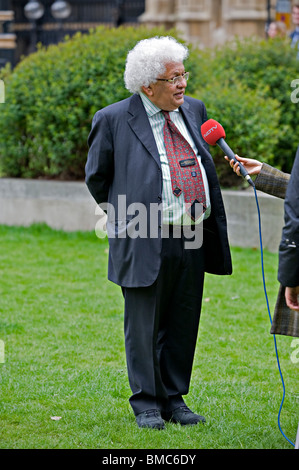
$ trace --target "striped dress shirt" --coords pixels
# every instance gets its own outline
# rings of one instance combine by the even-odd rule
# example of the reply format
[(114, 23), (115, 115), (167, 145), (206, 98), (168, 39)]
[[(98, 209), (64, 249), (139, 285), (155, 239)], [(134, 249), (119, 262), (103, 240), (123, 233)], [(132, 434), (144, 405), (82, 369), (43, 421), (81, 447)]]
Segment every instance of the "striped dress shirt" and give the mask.
[[(178, 198), (173, 194), (172, 189), (170, 170), (165, 148), (163, 130), (165, 119), (160, 108), (150, 101), (144, 93), (140, 92), (140, 96), (146, 111), (154, 136), (160, 157), (163, 180), (162, 202), (163, 206), (163, 224), (186, 225), (194, 224), (186, 212), (183, 193)], [(198, 160), (202, 174), (206, 196), (206, 204), (207, 208), (204, 214), (196, 220), (196, 224), (201, 222), (210, 215), (211, 208), (210, 203), (209, 188), (205, 170), (201, 162), (201, 158), (192, 138), (187, 129), (182, 116), (178, 109), (169, 113), (171, 119), (181, 133), (191, 146)]]

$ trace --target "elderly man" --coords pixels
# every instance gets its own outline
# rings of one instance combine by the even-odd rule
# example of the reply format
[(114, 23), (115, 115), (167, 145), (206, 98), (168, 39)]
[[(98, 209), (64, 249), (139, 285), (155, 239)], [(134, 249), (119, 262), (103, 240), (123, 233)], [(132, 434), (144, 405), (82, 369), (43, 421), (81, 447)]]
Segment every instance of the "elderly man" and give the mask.
[(184, 61), (188, 55), (188, 49), (171, 37), (156, 37), (140, 41), (127, 55), (124, 84), (133, 95), (129, 98), (106, 107), (95, 114), (89, 139), (89, 151), (86, 166), (86, 183), (95, 200), (107, 211), (107, 227), (109, 246), (108, 279), (122, 287), (125, 306), (125, 341), (128, 375), (132, 394), (130, 401), (138, 426), (163, 429), (165, 420), (188, 425), (206, 422), (204, 417), (191, 411), (182, 399), (188, 392), (197, 337), (205, 272), (223, 275), (231, 274), (232, 269), (227, 233), (226, 218), (220, 189), (213, 162), (200, 133), (200, 126), (208, 118), (203, 102), (184, 96), (190, 72), (185, 70)]

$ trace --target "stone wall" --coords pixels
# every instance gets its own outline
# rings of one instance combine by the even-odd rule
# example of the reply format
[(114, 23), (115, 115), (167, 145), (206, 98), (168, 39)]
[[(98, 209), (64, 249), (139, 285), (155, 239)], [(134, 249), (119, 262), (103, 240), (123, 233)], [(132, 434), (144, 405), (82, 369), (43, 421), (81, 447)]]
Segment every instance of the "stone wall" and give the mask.
[[(265, 37), (265, 27), (268, 17), (267, 0), (146, 0), (144, 14), (139, 17), (139, 21), (146, 24), (151, 27), (155, 26), (164, 25), (169, 28), (176, 27), (181, 33), (185, 39), (197, 45), (204, 47), (220, 44), (236, 36), (243, 37), (254, 36)], [(271, 20), (275, 19), (275, 13), (276, 0), (270, 0), (271, 12)]]
[[(105, 219), (101, 211), (89, 193), (84, 182), (67, 182), (17, 179), (8, 179), (2, 178), (0, 182), (0, 224), (12, 226), (29, 226), (34, 223), (45, 223), (52, 228), (68, 231), (92, 231), (104, 225)], [(227, 214), (229, 239), (232, 246), (259, 248), (259, 235), (256, 203), (252, 187), (241, 191), (224, 190), (222, 193)], [(270, 251), (277, 252), (283, 224), (283, 200), (258, 192), (258, 198), (261, 214), (262, 226), (263, 246)]]

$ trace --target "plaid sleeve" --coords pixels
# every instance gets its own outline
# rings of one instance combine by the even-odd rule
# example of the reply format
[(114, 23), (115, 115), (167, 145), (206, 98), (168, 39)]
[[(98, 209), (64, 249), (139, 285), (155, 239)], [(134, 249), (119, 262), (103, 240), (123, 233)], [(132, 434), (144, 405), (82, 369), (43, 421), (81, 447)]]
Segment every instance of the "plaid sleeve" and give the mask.
[(286, 304), (285, 297), (285, 288), (280, 285), (276, 303), (270, 333), (278, 335), (277, 334), (289, 336), (299, 337), (299, 312), (294, 311), (289, 309)]
[(255, 181), (255, 187), (259, 190), (271, 195), (277, 197), (284, 199), (285, 197), (287, 187), (290, 177), (290, 175), (272, 167), (264, 162), (261, 169), (261, 170)]

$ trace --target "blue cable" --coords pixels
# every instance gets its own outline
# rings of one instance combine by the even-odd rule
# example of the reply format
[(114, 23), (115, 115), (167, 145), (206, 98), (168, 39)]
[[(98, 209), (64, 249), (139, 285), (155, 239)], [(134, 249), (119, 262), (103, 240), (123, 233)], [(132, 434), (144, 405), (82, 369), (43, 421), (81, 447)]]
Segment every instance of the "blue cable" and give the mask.
[[(259, 231), (260, 244), (261, 258), (262, 273), (264, 290), (267, 306), (268, 313), (271, 325), (272, 325), (272, 320), (270, 311), (268, 298), (265, 280), (264, 268), (263, 251), (262, 235), (261, 228), (261, 221), (260, 210), (255, 186), (253, 185), (258, 213)], [(277, 363), (282, 383), (283, 389), (283, 395), (278, 415), (278, 426), (281, 433), (286, 440), (294, 447), (296, 446), (292, 441), (288, 439), (282, 430), (280, 423), (280, 419), (282, 408), (284, 402), (285, 396), (285, 385), (283, 377), (281, 370), (280, 364), (277, 347), (276, 336), (273, 334), (276, 355)]]

